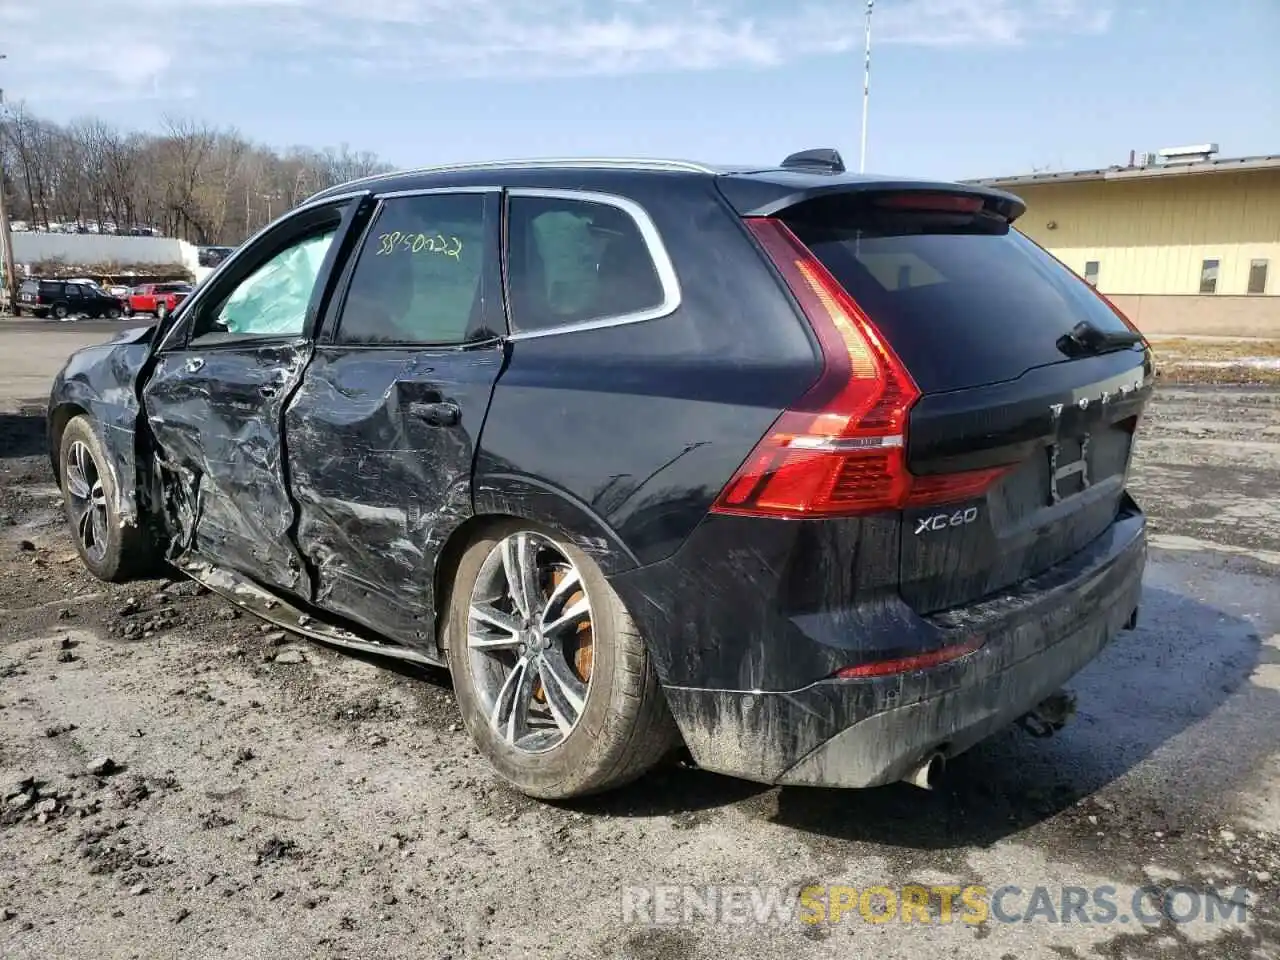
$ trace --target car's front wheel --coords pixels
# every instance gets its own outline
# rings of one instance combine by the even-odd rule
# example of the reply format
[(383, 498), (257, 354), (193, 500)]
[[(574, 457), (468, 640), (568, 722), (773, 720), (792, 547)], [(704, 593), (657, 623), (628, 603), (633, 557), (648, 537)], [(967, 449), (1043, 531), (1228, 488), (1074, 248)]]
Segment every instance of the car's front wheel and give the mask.
[(645, 644), (625, 608), (595, 563), (578, 549), (527, 523), (511, 522), (472, 542), (461, 558), (451, 596), (445, 640), (462, 718), (480, 749), (503, 777), (527, 795), (548, 799), (561, 799), (603, 791), (633, 780), (657, 764), (679, 741)]
[(87, 568), (101, 580), (120, 583), (155, 564), (155, 553), (144, 533), (136, 526), (124, 526), (119, 517), (117, 487), (108, 456), (88, 417), (81, 415), (72, 418), (64, 429), (59, 450), (60, 477), (68, 523), (78, 551)]
[(109, 307), (104, 310), (104, 315), (107, 319), (114, 320), (119, 319), (121, 315), (121, 310), (116, 307)]

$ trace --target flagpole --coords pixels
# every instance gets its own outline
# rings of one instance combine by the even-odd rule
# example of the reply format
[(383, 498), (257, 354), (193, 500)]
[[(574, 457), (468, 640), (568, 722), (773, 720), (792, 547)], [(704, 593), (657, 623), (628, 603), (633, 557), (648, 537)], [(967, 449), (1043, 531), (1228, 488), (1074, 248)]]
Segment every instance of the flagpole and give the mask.
[(868, 126), (869, 92), (871, 61), (871, 22), (874, 0), (867, 0), (865, 28), (865, 46), (864, 85), (862, 111), (861, 141), (859, 171), (865, 172), (866, 161)]

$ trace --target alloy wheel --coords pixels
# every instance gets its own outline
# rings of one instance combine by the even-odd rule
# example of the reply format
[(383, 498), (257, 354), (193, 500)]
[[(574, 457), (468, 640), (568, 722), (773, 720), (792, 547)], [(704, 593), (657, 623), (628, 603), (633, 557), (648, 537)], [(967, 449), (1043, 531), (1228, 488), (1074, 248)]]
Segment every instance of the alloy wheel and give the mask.
[(592, 606), (581, 573), (562, 548), (545, 535), (522, 530), (507, 537), (494, 546), (482, 565), (468, 607), (467, 643), (470, 668), (482, 709), (490, 726), (504, 743), (522, 753), (542, 753), (559, 746), (575, 729), (583, 713), (591, 681), (593, 658)]
[(72, 524), (86, 555), (96, 562), (100, 562), (108, 550), (108, 518), (106, 492), (97, 463), (87, 445), (77, 439), (69, 448), (66, 469), (66, 484), (69, 492)]

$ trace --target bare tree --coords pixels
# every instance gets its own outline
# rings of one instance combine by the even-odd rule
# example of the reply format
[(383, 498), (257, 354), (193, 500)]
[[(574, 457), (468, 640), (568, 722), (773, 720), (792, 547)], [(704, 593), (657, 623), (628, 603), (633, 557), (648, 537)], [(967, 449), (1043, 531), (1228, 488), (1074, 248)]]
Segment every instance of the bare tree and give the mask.
[(347, 145), (318, 149), (296, 146), (281, 153), (249, 142), (234, 129), (222, 130), (185, 118), (167, 118), (160, 133), (124, 132), (90, 116), (64, 126), (47, 121), (16, 104), (0, 138), (15, 218), (47, 230), (52, 223), (69, 224), (71, 229), (128, 230), (143, 227), (199, 243), (237, 243), (281, 213), (327, 186), (392, 169), (371, 152), (353, 150)]

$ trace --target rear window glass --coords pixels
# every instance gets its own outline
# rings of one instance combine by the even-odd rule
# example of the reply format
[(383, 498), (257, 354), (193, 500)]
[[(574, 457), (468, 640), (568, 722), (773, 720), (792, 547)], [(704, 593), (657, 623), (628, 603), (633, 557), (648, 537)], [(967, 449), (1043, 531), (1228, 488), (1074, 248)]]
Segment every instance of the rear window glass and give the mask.
[(876, 211), (829, 206), (788, 218), (789, 225), (881, 329), (925, 390), (951, 389), (1015, 378), (1032, 367), (1067, 360), (1056, 342), (1084, 319), (1102, 331), (1125, 332), (1128, 327), (1076, 275), (1027, 238), (997, 218), (967, 215)]

